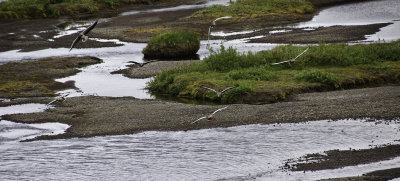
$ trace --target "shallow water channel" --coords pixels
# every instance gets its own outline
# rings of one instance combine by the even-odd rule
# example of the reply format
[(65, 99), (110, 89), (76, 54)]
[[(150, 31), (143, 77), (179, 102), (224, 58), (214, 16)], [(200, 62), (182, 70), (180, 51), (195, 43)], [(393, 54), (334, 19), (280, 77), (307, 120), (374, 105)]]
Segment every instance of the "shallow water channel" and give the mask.
[[(281, 168), (286, 160), (297, 158), (309, 153), (320, 153), (327, 150), (338, 149), (361, 149), (390, 143), (399, 144), (400, 134), (398, 120), (371, 122), (363, 120), (345, 120), (333, 121), (325, 120), (294, 124), (251, 125), (190, 131), (158, 132), (153, 131), (130, 135), (107, 136), (46, 141), (20, 142), (22, 140), (45, 134), (61, 134), (70, 126), (58, 123), (22, 124), (0, 120), (0, 180), (69, 180), (73, 178), (77, 180), (91, 180), (95, 178), (99, 180), (216, 180), (220, 179), (233, 180), (311, 180), (334, 177), (354, 176), (376, 170), (396, 167), (400, 166), (400, 158), (368, 164), (314, 172), (291, 172)], [(124, 68), (130, 60), (143, 61), (141, 51), (147, 44), (122, 42), (118, 40), (101, 40), (97, 41), (111, 41), (123, 45), (118, 47), (83, 49), (76, 49), (68, 53), (68, 48), (49, 49), (30, 52), (9, 51), (0, 53), (0, 62), (5, 62), (37, 59), (47, 57), (82, 56), (95, 56), (103, 59), (103, 63), (82, 68), (82, 72), (76, 75), (57, 80), (62, 81), (74, 80), (80, 91), (72, 90), (62, 91), (73, 93), (69, 96), (97, 95), (117, 97), (130, 96), (142, 99), (151, 99), (155, 98), (143, 89), (150, 79), (130, 79), (118, 74), (114, 75), (109, 72)], [(399, 29), (399, 3), (395, 0), (381, 0), (333, 7), (322, 11), (312, 21), (296, 25), (300, 27), (311, 27), (347, 24), (364, 24), (388, 22), (394, 23), (375, 35), (370, 35), (372, 41), (379, 39), (392, 40), (399, 39), (400, 33), (391, 31), (387, 34), (385, 29)], [(254, 44), (246, 43), (247, 39), (230, 41), (218, 40), (202, 41), (199, 53), (201, 59), (210, 54), (206, 47), (208, 43), (216, 50), (222, 44), (236, 48), (241, 52), (266, 50), (277, 46), (277, 44)], [(0, 108), (0, 116), (6, 114), (36, 112), (52, 108), (41, 104), (26, 104)], [(79, 24), (57, 35), (60, 36), (80, 30)], [(146, 13), (144, 12), (128, 12), (132, 13)]]
[[(340, 169), (311, 172), (293, 172), (281, 169), (285, 160), (296, 158), (308, 153), (320, 152), (333, 149), (351, 149), (369, 148), (374, 145), (399, 142), (393, 141), (400, 137), (399, 124), (394, 121), (384, 121), (378, 124), (361, 120), (341, 120), (339, 121), (319, 121), (295, 124), (254, 125), (198, 130), (194, 131), (160, 132), (151, 131), (132, 135), (125, 135), (45, 141), (25, 142), (11, 141), (0, 143), (1, 180), (41, 180), (45, 179), (56, 180), (67, 180), (71, 178), (82, 180), (90, 180), (94, 178), (102, 180), (215, 180), (219, 179), (238, 180), (251, 180), (255, 178), (262, 180), (310, 180), (333, 177), (353, 176), (379, 169), (395, 167), (400, 164), (400, 158), (363, 165), (347, 167)], [(0, 126), (11, 124), (2, 120)], [(16, 127), (13, 129), (30, 129), (26, 126), (20, 128)]]

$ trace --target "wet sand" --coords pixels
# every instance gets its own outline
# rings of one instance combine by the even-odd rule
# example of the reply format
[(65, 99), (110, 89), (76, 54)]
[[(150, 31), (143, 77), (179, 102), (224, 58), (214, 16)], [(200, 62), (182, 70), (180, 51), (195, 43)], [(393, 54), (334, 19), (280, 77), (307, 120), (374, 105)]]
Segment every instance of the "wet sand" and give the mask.
[(297, 160), (290, 160), (286, 162), (286, 169), (289, 169), (293, 171), (314, 171), (321, 170), (342, 168), (346, 166), (353, 166), (361, 164), (366, 164), (385, 160), (389, 160), (396, 157), (400, 156), (400, 145), (388, 145), (376, 147), (369, 149), (361, 149), (357, 150), (349, 148), (349, 150), (334, 150), (326, 151), (322, 154), (317, 153), (305, 155), (305, 156)]
[(319, 181), (385, 181), (394, 179), (400, 177), (400, 167), (397, 168), (387, 169), (383, 170), (379, 170), (367, 173), (362, 175), (363, 176), (347, 177), (343, 178), (339, 178), (323, 179)]

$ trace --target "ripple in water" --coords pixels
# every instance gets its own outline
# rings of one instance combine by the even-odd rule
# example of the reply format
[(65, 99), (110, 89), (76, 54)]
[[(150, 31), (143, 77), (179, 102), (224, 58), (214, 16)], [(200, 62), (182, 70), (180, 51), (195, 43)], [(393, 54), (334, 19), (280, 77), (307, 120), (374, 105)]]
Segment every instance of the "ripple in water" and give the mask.
[(95, 178), (103, 180), (200, 180), (233, 179), (244, 180), (254, 178), (261, 180), (294, 180), (298, 179), (309, 180), (324, 178), (333, 176), (338, 177), (359, 175), (373, 170), (394, 167), (400, 163), (400, 158), (382, 162), (333, 170), (301, 173), (293, 172), (285, 172), (280, 169), (285, 160), (302, 156), (308, 153), (312, 153), (335, 149), (356, 149), (369, 148), (370, 144), (379, 145), (393, 142), (400, 138), (399, 125), (396, 121), (388, 121), (381, 124), (359, 120), (341, 120), (339, 121), (318, 121), (294, 124), (254, 125), (189, 131), (167, 132), (145, 132), (138, 134), (61, 140), (9, 143), (7, 147), (0, 147), (0, 161), (2, 165), (0, 169), (0, 180), (41, 180), (45, 179), (58, 180), (66, 180), (70, 178), (81, 180), (91, 180)]

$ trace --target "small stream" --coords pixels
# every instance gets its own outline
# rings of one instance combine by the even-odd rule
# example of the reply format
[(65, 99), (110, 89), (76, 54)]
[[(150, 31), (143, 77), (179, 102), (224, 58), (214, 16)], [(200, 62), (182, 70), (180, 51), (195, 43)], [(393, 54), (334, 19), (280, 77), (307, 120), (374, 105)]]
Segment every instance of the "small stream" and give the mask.
[[(130, 135), (124, 135), (28, 142), (19, 141), (45, 134), (61, 134), (70, 126), (60, 123), (22, 124), (0, 119), (0, 180), (69, 180), (73, 178), (77, 180), (91, 180), (95, 178), (99, 180), (219, 180), (314, 180), (324, 178), (354, 176), (376, 170), (398, 167), (400, 163), (400, 158), (380, 162), (337, 169), (312, 172), (293, 172), (281, 169), (285, 161), (311, 153), (320, 153), (327, 150), (338, 149), (364, 149), (385, 144), (400, 144), (399, 120), (394, 120), (371, 122), (364, 120), (345, 120), (333, 121), (325, 120), (295, 124), (251, 125), (190, 131), (164, 132), (153, 131)], [(143, 43), (131, 43), (114, 40), (94, 39), (98, 41), (110, 41), (123, 46), (117, 47), (78, 49), (68, 52), (69, 48), (48, 49), (29, 52), (22, 52), (15, 50), (0, 53), (0, 63), (25, 60), (33, 60), (46, 57), (93, 56), (103, 59), (103, 63), (85, 67), (76, 75), (56, 80), (62, 82), (73, 80), (78, 90), (66, 90), (59, 93), (69, 92), (71, 96), (94, 95), (116, 97), (130, 96), (141, 99), (155, 99), (144, 89), (149, 79), (130, 79), (118, 74), (109, 73), (127, 67), (129, 61), (143, 61), (142, 49), (147, 45)], [(399, 40), (400, 4), (395, 0), (381, 0), (338, 6), (323, 10), (309, 22), (301, 23), (295, 26), (303, 28), (314, 28), (320, 26), (365, 24), (390, 22), (394, 24), (383, 28), (377, 34), (368, 36), (368, 41), (386, 40)], [(226, 47), (231, 46), (244, 53), (250, 51), (255, 52), (274, 48), (280, 44), (246, 43), (249, 39), (231, 40), (232, 41), (219, 40), (201, 41), (201, 47), (198, 53), (201, 59), (209, 55), (208, 44), (217, 51), (222, 43)], [(52, 107), (41, 104), (25, 104), (0, 108), (0, 117), (5, 114), (39, 112)], [(77, 24), (69, 27), (55, 36), (61, 37), (80, 30), (85, 24)], [(216, 32), (212, 35), (223, 36), (247, 32)], [(151, 10), (154, 11), (170, 11), (174, 8)], [(123, 14), (146, 13), (134, 11)], [(176, 8), (189, 8), (184, 5)], [(229, 1), (212, 1), (217, 3)]]

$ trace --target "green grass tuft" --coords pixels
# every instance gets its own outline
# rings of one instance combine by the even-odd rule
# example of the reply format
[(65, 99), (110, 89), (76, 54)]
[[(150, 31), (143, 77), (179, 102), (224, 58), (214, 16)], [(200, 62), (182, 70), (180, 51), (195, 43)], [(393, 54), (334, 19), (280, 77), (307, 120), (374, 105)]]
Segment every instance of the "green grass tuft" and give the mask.
[(339, 86), (338, 83), (338, 79), (334, 74), (320, 70), (315, 69), (311, 69), (309, 70), (305, 70), (295, 75), (295, 79), (300, 80), (304, 80), (313, 83), (320, 83), (333, 86), (337, 88)]
[(146, 59), (178, 59), (191, 58), (196, 57), (196, 54), (200, 47), (200, 41), (197, 35), (193, 32), (186, 30), (175, 30), (157, 35), (151, 38), (148, 43), (146, 47), (142, 51)]

